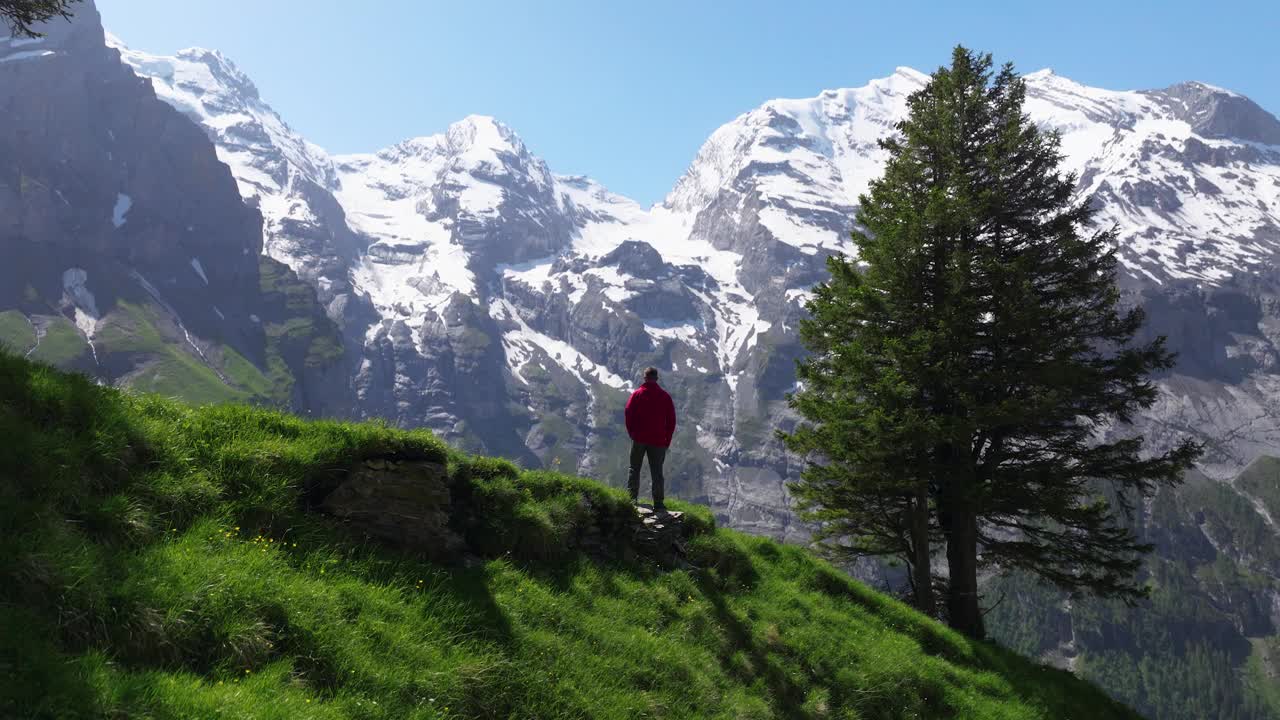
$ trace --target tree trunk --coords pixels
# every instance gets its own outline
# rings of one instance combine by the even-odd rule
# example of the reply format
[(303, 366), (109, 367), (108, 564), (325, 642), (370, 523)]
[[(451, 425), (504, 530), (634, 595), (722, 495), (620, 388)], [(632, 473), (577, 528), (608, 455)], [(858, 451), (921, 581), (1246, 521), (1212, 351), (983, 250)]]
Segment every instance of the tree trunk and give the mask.
[(947, 556), (949, 571), (949, 581), (947, 603), (949, 625), (969, 637), (980, 640), (985, 638), (985, 627), (979, 603), (977, 580), (977, 515), (967, 508), (956, 508), (949, 511), (946, 531), (947, 537)]
[(915, 605), (919, 611), (931, 617), (936, 617), (936, 606), (932, 584), (929, 530), (928, 485), (923, 483), (917, 488), (911, 514), (912, 571)]

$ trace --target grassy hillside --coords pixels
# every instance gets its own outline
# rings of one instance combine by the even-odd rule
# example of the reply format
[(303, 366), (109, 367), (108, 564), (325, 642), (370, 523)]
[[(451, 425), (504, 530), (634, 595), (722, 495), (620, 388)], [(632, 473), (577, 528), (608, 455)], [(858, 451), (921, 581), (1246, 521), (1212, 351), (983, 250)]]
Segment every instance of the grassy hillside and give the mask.
[[(0, 353), (0, 674), (0, 717), (301, 718), (1088, 718), (1134, 718), (1092, 686), (992, 646), (968, 642), (910, 609), (845, 578), (803, 550), (714, 528), (706, 511), (685, 507), (699, 532), (687, 546), (692, 568), (667, 572), (625, 551), (610, 561), (593, 560), (569, 550), (586, 513), (630, 514), (624, 495), (594, 482), (457, 454), (428, 434), (377, 426), (303, 421), (278, 413), (238, 406), (190, 407), (153, 396), (133, 396)], [(364, 459), (392, 456), (447, 461), (454, 495), (467, 501), (451, 522), (473, 551), (469, 561), (444, 566), (351, 537), (330, 519), (307, 510), (308, 490)]]

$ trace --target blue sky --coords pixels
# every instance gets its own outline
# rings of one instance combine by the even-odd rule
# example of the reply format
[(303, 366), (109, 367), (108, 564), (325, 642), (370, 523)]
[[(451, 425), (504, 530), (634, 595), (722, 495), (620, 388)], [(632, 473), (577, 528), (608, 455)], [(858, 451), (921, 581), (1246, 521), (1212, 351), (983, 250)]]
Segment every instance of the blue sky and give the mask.
[(713, 129), (773, 97), (811, 97), (826, 88), (859, 86), (903, 64), (931, 72), (958, 42), (1013, 62), (1025, 73), (1045, 67), (1087, 84), (1118, 89), (1160, 87), (1191, 78), (1242, 92), (1273, 113), (1280, 113), (1280, 2), (1150, 2), (1139, 0), (1033, 2), (758, 2), (754, 0), (627, 0), (454, 0), (97, 0), (107, 28), (137, 50), (168, 54), (190, 45), (220, 49), (255, 80), (263, 96), (304, 136), (335, 153), (375, 150), (409, 137), (439, 132), (451, 122), (473, 113), (493, 115), (512, 127), (559, 174), (590, 174), (610, 188), (647, 204), (662, 199)]

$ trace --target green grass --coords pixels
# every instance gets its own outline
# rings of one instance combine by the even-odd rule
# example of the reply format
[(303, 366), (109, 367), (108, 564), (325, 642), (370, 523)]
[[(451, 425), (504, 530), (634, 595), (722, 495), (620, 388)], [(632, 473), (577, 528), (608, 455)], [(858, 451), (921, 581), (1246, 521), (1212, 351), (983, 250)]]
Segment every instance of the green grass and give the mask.
[(1259, 569), (1280, 570), (1280, 549), (1274, 541), (1274, 534), (1252, 502), (1231, 485), (1202, 478), (1192, 478), (1183, 486), (1182, 494), (1185, 504), (1204, 515), (1205, 531), (1230, 555), (1246, 558), (1246, 566), (1259, 566)]
[(248, 401), (251, 396), (247, 393), (223, 383), (212, 370), (187, 354), (175, 349), (168, 349), (129, 380), (128, 386), (140, 392), (153, 393), (182, 400), (196, 404), (204, 404)]
[(29, 357), (34, 360), (55, 365), (66, 365), (74, 362), (89, 352), (89, 345), (74, 324), (65, 318), (59, 316), (49, 318), (38, 346), (31, 353)]
[(1280, 637), (1273, 636), (1252, 641), (1252, 651), (1246, 665), (1246, 683), (1249, 689), (1257, 698), (1258, 704), (1268, 710), (1275, 716), (1280, 716), (1280, 651)]
[(0, 312), (0, 346), (20, 354), (24, 354), (34, 346), (36, 342), (35, 330), (24, 314), (15, 310)]
[(1238, 487), (1251, 496), (1260, 500), (1273, 519), (1280, 521), (1280, 458), (1261, 456), (1248, 466), (1237, 478), (1236, 482)]
[[(530, 718), (1134, 718), (1092, 686), (991, 645), (972, 642), (847, 578), (804, 550), (715, 528), (706, 509), (684, 505), (695, 534), (687, 546), (691, 568), (668, 572), (628, 550), (628, 539), (619, 536), (607, 562), (576, 552), (572, 541), (585, 524), (624, 518), (632, 512), (622, 493), (594, 482), (458, 453), (427, 433), (392, 430), (384, 425), (306, 422), (284, 414), (237, 405), (196, 407), (96, 386), (84, 379), (0, 353), (0, 609), (0, 717)], [(392, 456), (445, 462), (448, 466), (455, 525), (477, 562), (445, 566), (353, 537), (331, 521), (304, 509), (309, 492), (361, 459)]]
[(121, 301), (116, 308), (99, 326), (95, 334), (96, 343), (106, 352), (165, 353), (168, 345), (157, 328), (158, 312), (154, 307)]
[(272, 398), (282, 405), (287, 402), (287, 395), (280, 397), (274, 397), (278, 388), (267, 376), (246, 358), (229, 345), (224, 345), (221, 349), (223, 370), (230, 381), (254, 398)]
[(165, 340), (158, 328), (158, 310), (151, 306), (122, 302), (98, 331), (96, 340), (101, 353), (132, 353), (151, 356), (144, 368), (129, 380), (129, 386), (137, 390), (177, 398), (196, 404), (270, 401), (276, 404), (287, 403), (287, 386), (282, 399), (275, 383), (254, 365), (228, 345), (222, 345), (221, 352), (222, 370), (230, 385), (224, 382), (214, 370), (193, 356), (180, 345)]

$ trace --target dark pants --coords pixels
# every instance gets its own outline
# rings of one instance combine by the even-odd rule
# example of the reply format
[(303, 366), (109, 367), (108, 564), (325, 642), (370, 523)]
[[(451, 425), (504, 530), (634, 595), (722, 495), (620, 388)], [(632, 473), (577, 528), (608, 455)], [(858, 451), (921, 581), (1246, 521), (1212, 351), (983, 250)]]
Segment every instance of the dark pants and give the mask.
[(662, 505), (664, 501), (665, 480), (663, 473), (663, 463), (668, 448), (634, 442), (630, 454), (630, 468), (628, 480), (628, 489), (633, 501), (639, 498), (640, 475), (642, 464), (647, 455), (652, 483), (652, 493), (654, 505)]

